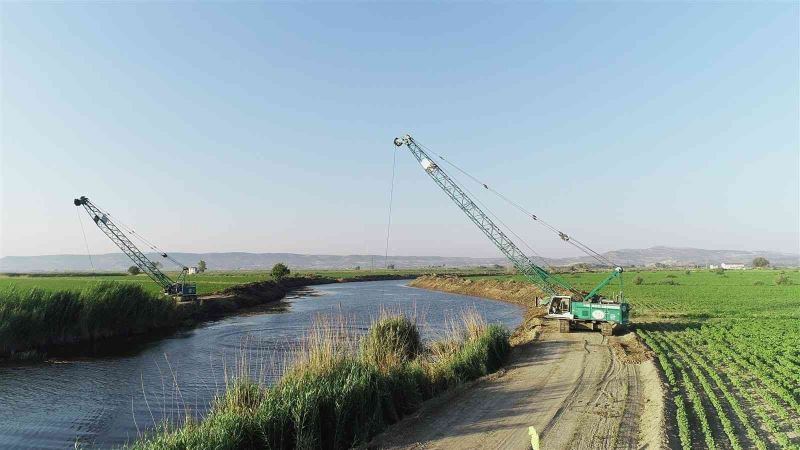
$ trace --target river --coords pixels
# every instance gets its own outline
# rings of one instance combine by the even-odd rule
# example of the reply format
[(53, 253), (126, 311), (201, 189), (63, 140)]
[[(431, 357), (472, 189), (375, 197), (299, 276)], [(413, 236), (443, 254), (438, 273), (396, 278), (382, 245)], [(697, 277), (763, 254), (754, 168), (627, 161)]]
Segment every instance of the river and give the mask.
[(0, 367), (0, 448), (74, 448), (76, 441), (87, 447), (105, 448), (125, 444), (164, 420), (179, 421), (187, 414), (203, 415), (216, 394), (224, 391), (226, 378), (235, 373), (242, 360), (249, 362), (249, 372), (268, 384), (278, 376), (289, 349), (297, 346), (318, 316), (344, 317), (349, 328), (361, 333), (384, 310), (416, 316), (424, 339), (433, 339), (445, 330), (448, 322), (456, 319), (465, 308), (474, 308), (490, 323), (502, 323), (511, 330), (522, 321), (522, 308), (510, 304), (473, 297), (409, 288), (404, 281), (392, 280), (324, 285), (287, 297), (284, 302), (182, 331), (163, 339), (138, 344), (112, 356), (76, 358), (33, 364)]

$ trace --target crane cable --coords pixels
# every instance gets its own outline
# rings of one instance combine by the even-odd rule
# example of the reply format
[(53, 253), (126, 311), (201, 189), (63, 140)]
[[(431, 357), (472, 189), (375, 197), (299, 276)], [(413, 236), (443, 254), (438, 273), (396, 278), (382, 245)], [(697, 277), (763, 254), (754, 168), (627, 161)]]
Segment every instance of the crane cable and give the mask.
[(386, 232), (385, 253), (384, 268), (388, 270), (388, 256), (390, 237), (390, 233), (392, 216), (393, 193), (394, 189), (396, 168), (396, 151), (393, 151), (392, 173), (390, 189), (390, 194), (388, 210), (387, 228)]
[(183, 269), (186, 266), (169, 255), (155, 244), (145, 238), (139, 234), (131, 227), (120, 220), (117, 216), (113, 215), (96, 204), (94, 202), (94, 206), (109, 218), (113, 218), (114, 222), (122, 231), (135, 238), (136, 238), (147, 247), (157, 253), (161, 256), (168, 259)]
[(558, 235), (561, 239), (577, 248), (589, 256), (605, 265), (616, 266), (616, 264), (606, 257), (593, 250), (583, 243), (559, 230), (519, 204), (510, 199), (501, 193), (467, 172), (441, 155), (429, 149), (415, 140), (415, 142), (429, 152), (435, 155), (458, 171), (494, 194), (530, 218), (546, 227)]
[(92, 272), (94, 272), (95, 268), (93, 264), (92, 256), (89, 248), (88, 241), (86, 236), (84, 227), (83, 227), (79, 209), (77, 208), (76, 207), (76, 211), (78, 219), (84, 240), (87, 253), (88, 257), (89, 257), (90, 265), (92, 269)]

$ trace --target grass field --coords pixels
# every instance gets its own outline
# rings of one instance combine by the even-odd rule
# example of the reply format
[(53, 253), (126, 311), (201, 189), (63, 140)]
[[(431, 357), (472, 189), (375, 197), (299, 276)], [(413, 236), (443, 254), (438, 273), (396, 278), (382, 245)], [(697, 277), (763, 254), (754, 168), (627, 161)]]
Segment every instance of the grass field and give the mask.
[[(26, 289), (37, 287), (49, 290), (81, 290), (88, 285), (108, 281), (131, 283), (137, 284), (146, 290), (155, 293), (161, 293), (160, 287), (143, 274), (134, 276), (121, 274), (100, 276), (73, 274), (61, 276), (57, 274), (48, 274), (44, 276), (30, 275), (10, 276), (0, 274), (0, 289), (13, 285), (20, 289)], [(199, 295), (216, 292), (235, 285), (259, 281), (273, 280), (268, 271), (238, 271), (236, 272), (209, 272), (190, 276), (190, 281), (196, 281)], [(396, 275), (414, 275), (431, 272), (433, 269), (401, 269), (397, 270), (333, 270), (311, 271), (300, 270), (292, 273), (297, 275), (312, 274), (334, 278), (350, 278), (364, 276), (389, 274)], [(478, 273), (478, 269), (469, 269), (456, 271), (463, 274)], [(174, 280), (178, 274), (173, 272), (166, 272)]]
[[(632, 272), (625, 275), (625, 292), (633, 307), (632, 318), (635, 330), (658, 356), (658, 363), (669, 385), (671, 401), (668, 415), (675, 428), (674, 444), (683, 448), (729, 448), (736, 449), (759, 448), (800, 448), (800, 272), (793, 270), (775, 270), (727, 271), (721, 274), (708, 271), (674, 271)], [(600, 272), (562, 275), (573, 285), (588, 290), (606, 276)], [(609, 287), (606, 293), (611, 294), (615, 288)], [(640, 276), (640, 284), (633, 283)]]

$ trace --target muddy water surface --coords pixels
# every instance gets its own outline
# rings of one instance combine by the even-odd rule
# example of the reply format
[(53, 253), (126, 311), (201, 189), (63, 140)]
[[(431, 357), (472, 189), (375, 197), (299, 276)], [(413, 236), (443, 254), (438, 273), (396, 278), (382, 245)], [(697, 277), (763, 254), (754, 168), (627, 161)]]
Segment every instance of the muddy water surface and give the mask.
[(226, 376), (234, 372), (242, 358), (250, 362), (250, 372), (268, 382), (274, 381), (286, 356), (286, 350), (298, 344), (318, 315), (345, 316), (349, 327), (359, 332), (365, 331), (371, 320), (380, 314), (382, 308), (416, 315), (424, 338), (435, 338), (464, 308), (474, 307), (490, 322), (499, 322), (512, 329), (520, 323), (522, 315), (520, 307), (495, 301), (407, 287), (404, 282), (392, 280), (317, 286), (314, 290), (288, 297), (284, 303), (204, 325), (160, 340), (123, 349), (111, 356), (62, 360), (28, 365), (0, 367), (0, 448), (73, 448), (77, 441), (87, 447), (113, 447), (131, 441), (164, 420), (178, 421), (186, 414), (203, 415), (214, 395), (224, 390)]

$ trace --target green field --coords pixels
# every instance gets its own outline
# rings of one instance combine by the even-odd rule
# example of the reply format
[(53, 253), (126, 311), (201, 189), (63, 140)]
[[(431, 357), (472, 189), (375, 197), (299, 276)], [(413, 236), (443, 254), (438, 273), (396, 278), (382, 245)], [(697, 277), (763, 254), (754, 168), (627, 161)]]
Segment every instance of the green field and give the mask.
[[(51, 290), (80, 290), (88, 285), (105, 281), (112, 281), (138, 284), (148, 291), (155, 293), (161, 293), (160, 287), (143, 274), (133, 276), (124, 274), (97, 276), (89, 274), (84, 275), (72, 274), (61, 276), (57, 274), (48, 274), (11, 276), (0, 274), (0, 290), (11, 285), (23, 290), (35, 287)], [(259, 281), (273, 280), (268, 271), (237, 271), (235, 272), (210, 272), (189, 276), (189, 280), (197, 283), (198, 294), (206, 294), (216, 292), (235, 285)], [(333, 278), (350, 278), (374, 275), (415, 275), (430, 273), (434, 269), (399, 269), (397, 270), (320, 270), (314, 271), (304, 270), (292, 271), (298, 275), (316, 275)], [(486, 272), (486, 269), (474, 269), (452, 270), (447, 271), (462, 274)], [(174, 280), (178, 274), (173, 272), (166, 272)]]
[[(684, 448), (729, 448), (736, 449), (759, 448), (800, 448), (800, 273), (797, 269), (773, 270), (724, 271), (721, 275), (710, 271), (666, 271), (632, 272), (625, 274), (625, 294), (633, 306), (632, 321), (635, 330), (658, 356), (658, 364), (669, 386), (668, 421), (672, 423), (672, 445)], [(563, 274), (568, 282), (587, 291), (604, 278), (603, 273)], [(612, 294), (616, 287), (608, 287), (605, 294)], [(637, 276), (642, 278), (641, 284), (633, 284)], [(777, 282), (782, 275), (787, 281)]]

